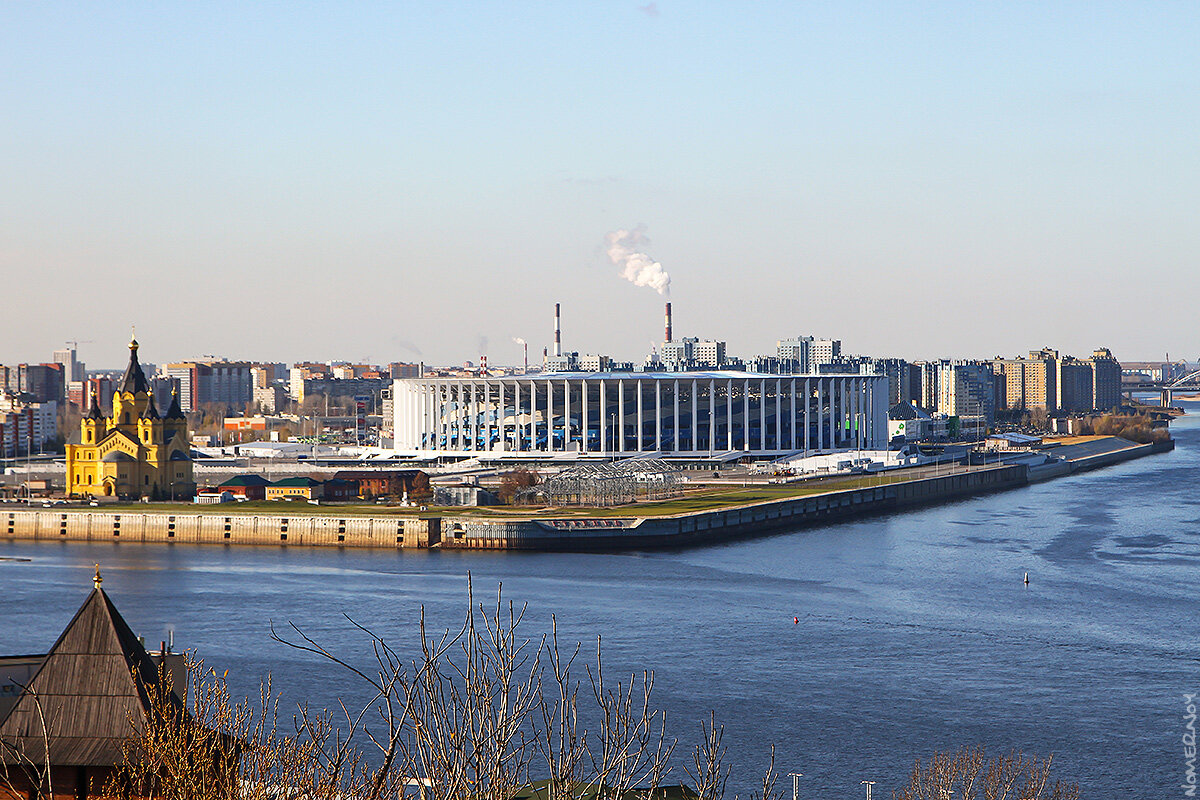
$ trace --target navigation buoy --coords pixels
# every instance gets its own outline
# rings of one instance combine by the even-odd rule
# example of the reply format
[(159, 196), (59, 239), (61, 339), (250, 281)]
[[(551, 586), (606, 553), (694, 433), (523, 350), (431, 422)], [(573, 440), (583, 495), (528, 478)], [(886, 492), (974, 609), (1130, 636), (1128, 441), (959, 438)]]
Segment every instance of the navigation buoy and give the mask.
[(1024, 581), (1023, 581), (1026, 586), (1028, 586), (1030, 582), (1028, 572), (1025, 572), (1024, 575)]
[(794, 624), (798, 624), (799, 620), (798, 621), (798, 617), (794, 617)]

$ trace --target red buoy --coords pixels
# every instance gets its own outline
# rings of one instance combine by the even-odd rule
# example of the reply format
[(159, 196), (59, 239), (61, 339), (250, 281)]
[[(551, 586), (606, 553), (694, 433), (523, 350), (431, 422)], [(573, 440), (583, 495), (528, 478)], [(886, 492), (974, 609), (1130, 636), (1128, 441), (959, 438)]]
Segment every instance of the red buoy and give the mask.
[(794, 624), (798, 624), (798, 617), (794, 617)]

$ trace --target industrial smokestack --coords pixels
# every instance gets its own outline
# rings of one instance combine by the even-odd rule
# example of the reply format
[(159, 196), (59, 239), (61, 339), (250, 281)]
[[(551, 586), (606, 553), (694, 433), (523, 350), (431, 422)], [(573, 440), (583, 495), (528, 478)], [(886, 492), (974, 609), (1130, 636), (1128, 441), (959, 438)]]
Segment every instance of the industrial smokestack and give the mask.
[(561, 356), (561, 340), (560, 317), (560, 303), (555, 303), (554, 326), (554, 345), (553, 354), (556, 358)]
[(522, 337), (513, 337), (513, 342), (522, 346), (524, 357), (524, 374), (528, 374), (528, 344)]
[(665, 303), (665, 342), (669, 344), (672, 340), (672, 310), (670, 301)]

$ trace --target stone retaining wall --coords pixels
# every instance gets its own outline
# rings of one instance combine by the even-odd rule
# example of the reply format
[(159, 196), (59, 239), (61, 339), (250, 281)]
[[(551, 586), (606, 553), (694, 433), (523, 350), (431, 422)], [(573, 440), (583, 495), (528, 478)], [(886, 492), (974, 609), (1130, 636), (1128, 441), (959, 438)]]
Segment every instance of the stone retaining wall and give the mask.
[(0, 536), (23, 539), (75, 541), (117, 541), (243, 545), (280, 545), (412, 548), (436, 546), (440, 539), (440, 520), (403, 517), (320, 516), (307, 514), (294, 516), (202, 513), (114, 512), (30, 510), (0, 510)]

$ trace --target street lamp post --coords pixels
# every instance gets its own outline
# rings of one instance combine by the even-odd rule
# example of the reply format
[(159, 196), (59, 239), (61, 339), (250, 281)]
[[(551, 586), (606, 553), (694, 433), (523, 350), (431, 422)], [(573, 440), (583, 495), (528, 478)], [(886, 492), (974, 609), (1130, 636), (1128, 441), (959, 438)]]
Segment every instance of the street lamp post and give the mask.
[(793, 791), (792, 800), (798, 800), (798, 786), (799, 778), (803, 776), (803, 773), (794, 772), (796, 773), (789, 773), (789, 777), (791, 777), (793, 781)]
[(877, 782), (865, 780), (860, 783), (866, 786), (866, 800), (871, 800), (872, 796), (872, 787)]

